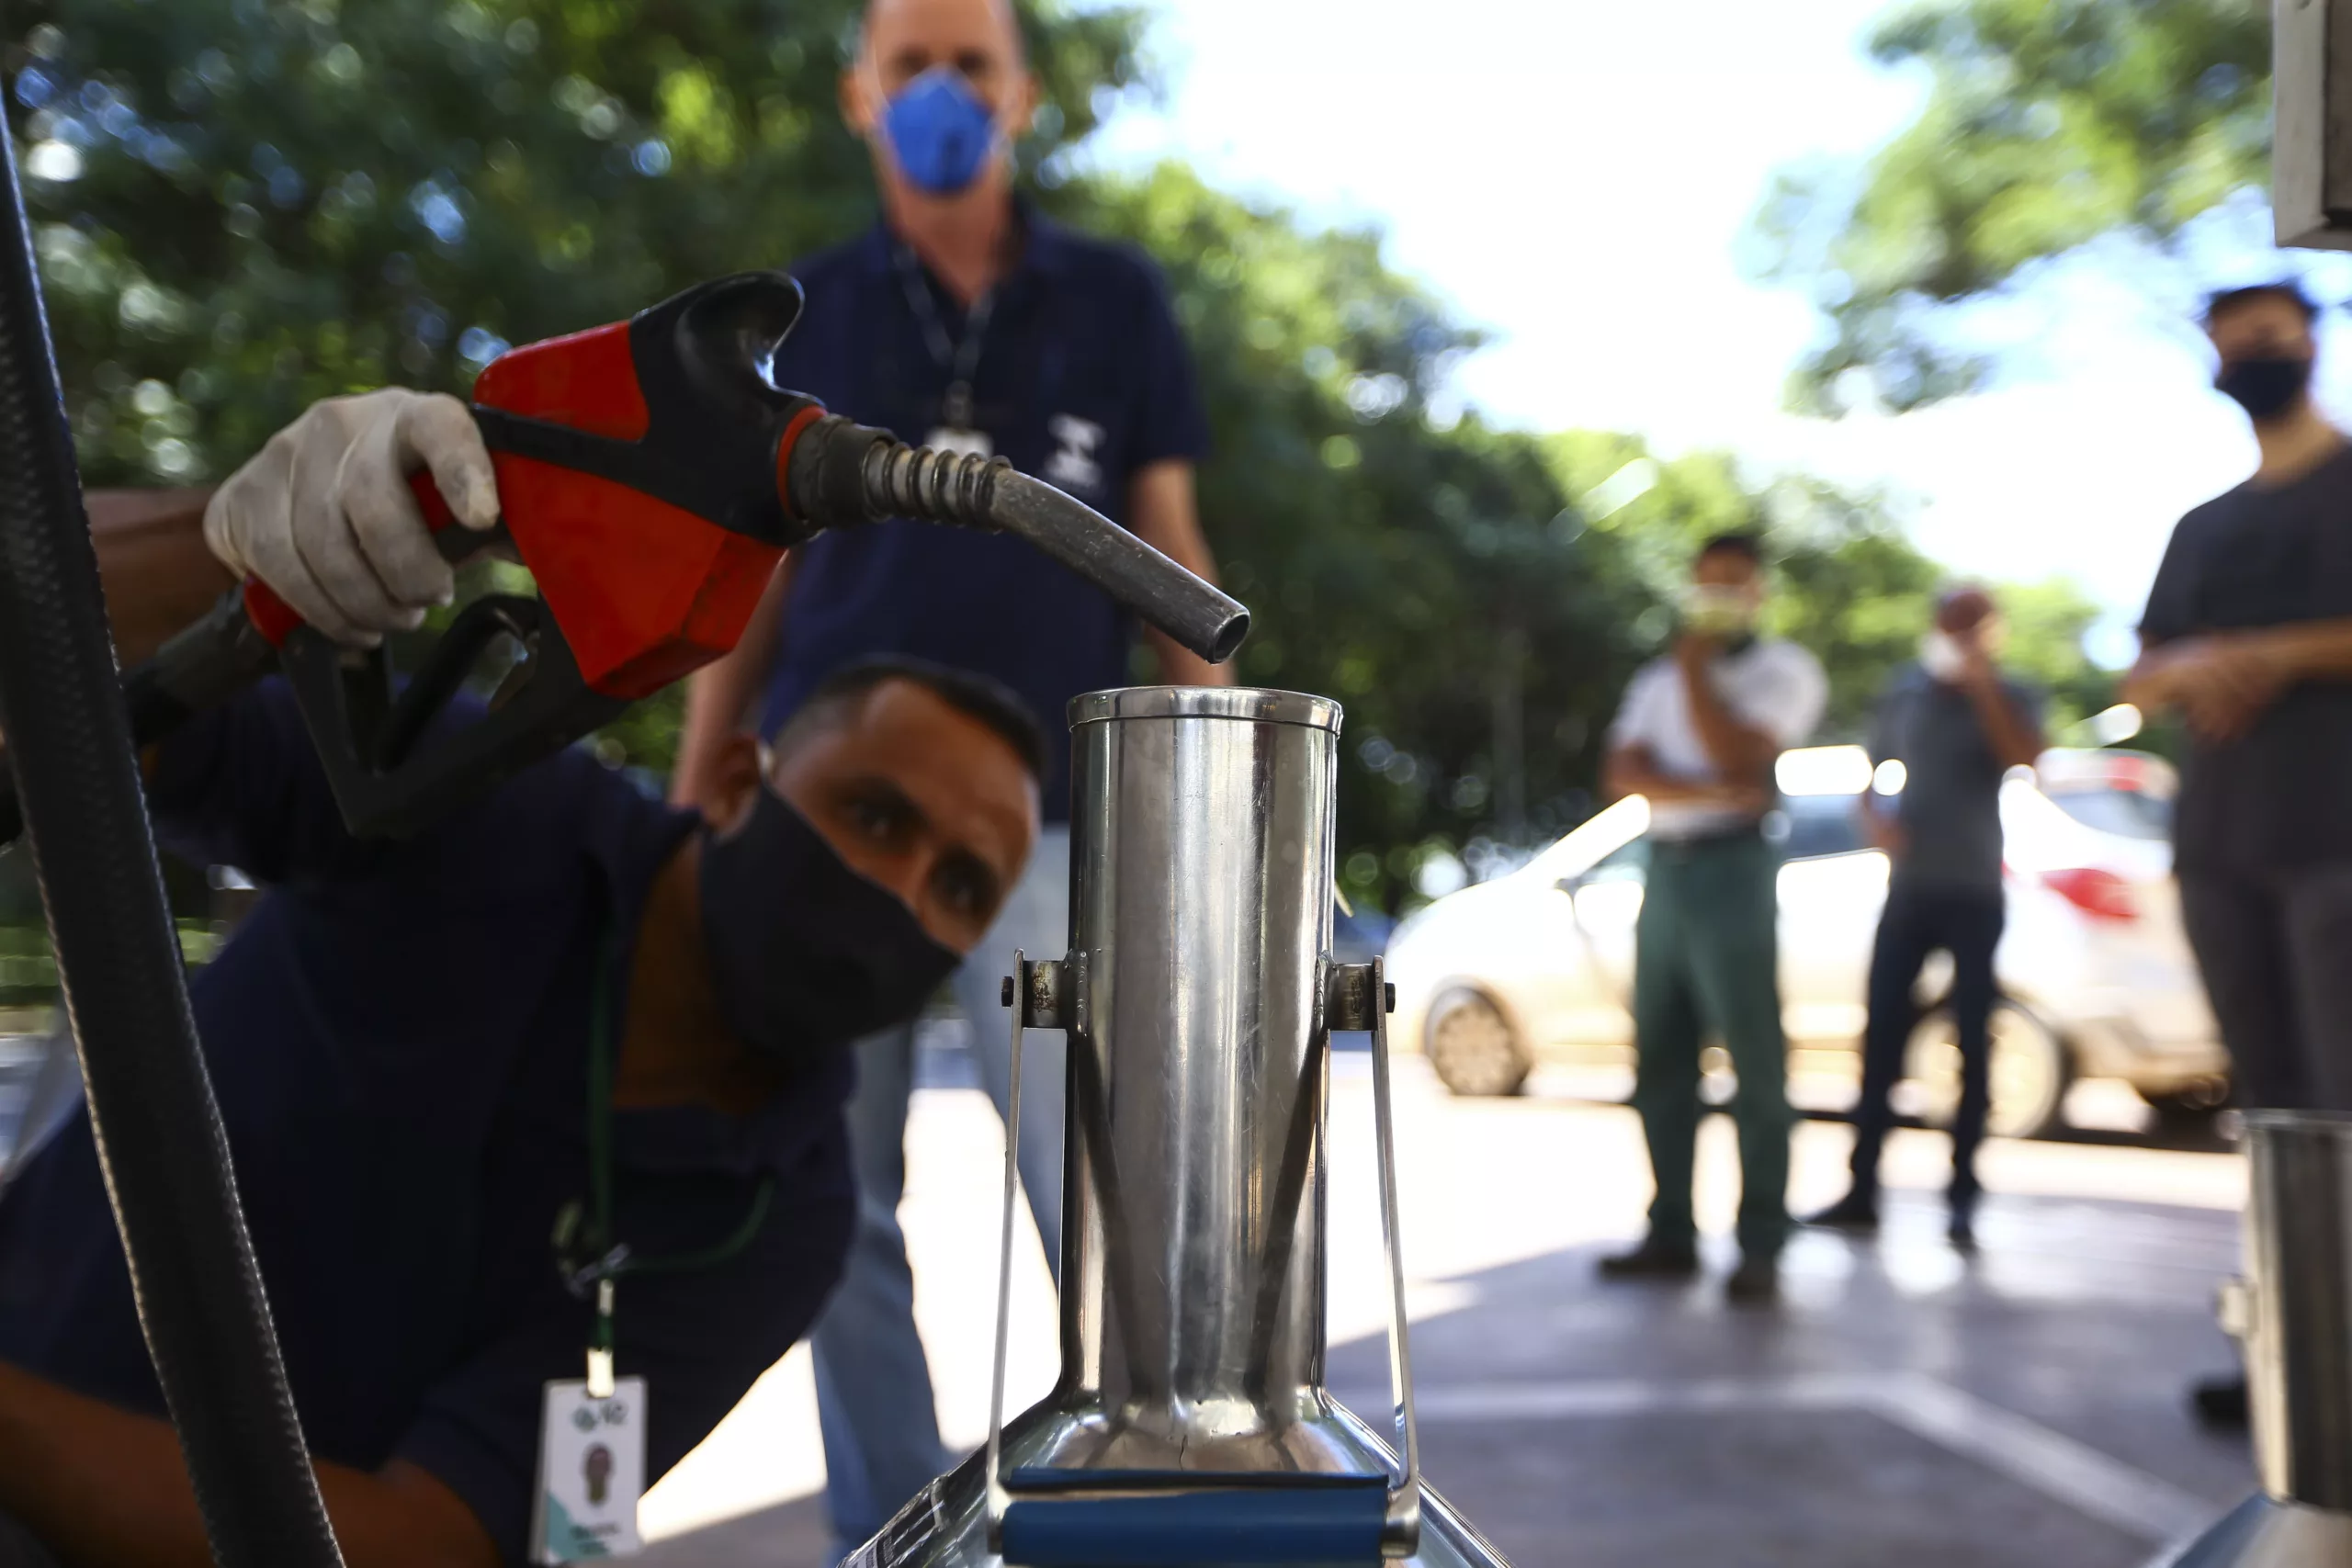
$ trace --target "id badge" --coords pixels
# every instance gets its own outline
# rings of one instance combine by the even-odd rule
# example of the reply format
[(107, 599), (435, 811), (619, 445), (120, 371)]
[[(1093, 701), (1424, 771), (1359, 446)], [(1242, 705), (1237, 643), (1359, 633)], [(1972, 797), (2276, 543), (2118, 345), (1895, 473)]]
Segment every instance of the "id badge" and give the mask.
[(617, 1378), (610, 1398), (592, 1399), (583, 1380), (551, 1381), (545, 1384), (538, 1472), (529, 1556), (533, 1564), (561, 1564), (632, 1555), (641, 1550), (638, 1516), (645, 1469), (646, 1382), (641, 1377)]
[(993, 441), (985, 432), (946, 425), (933, 429), (925, 439), (925, 446), (933, 450), (957, 455), (972, 455), (986, 458), (994, 456)]

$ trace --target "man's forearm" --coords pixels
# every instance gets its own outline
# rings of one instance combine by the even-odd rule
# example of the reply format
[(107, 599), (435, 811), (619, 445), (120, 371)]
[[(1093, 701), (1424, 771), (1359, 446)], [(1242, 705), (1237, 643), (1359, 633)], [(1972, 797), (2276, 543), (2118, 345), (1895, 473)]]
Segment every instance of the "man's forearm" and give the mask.
[(2284, 626), (2251, 635), (2284, 682), (2352, 680), (2352, 618), (2341, 618)]
[(1891, 854), (1897, 853), (1903, 845), (1899, 821), (1894, 812), (1884, 805), (1873, 787), (1864, 789), (1857, 798), (1858, 807), (1868, 842)]
[(673, 805), (701, 807), (711, 785), (710, 770), (727, 740), (740, 732), (772, 667), (781, 642), (784, 605), (788, 595), (793, 559), (788, 554), (775, 572), (734, 650), (691, 676), (687, 685), (684, 717), (670, 793)]
[(1770, 770), (1778, 750), (1769, 737), (1736, 717), (1722, 699), (1701, 664), (1687, 660), (1680, 667), (1692, 727), (1716, 769), (1730, 782), (1760, 784)]
[(2233, 702), (2250, 712), (2258, 712), (2286, 688), (2306, 682), (2338, 682), (2352, 680), (2352, 616), (2292, 624), (2267, 628), (2204, 634), (2146, 646), (2121, 684), (2122, 699), (2148, 712), (2185, 706), (2195, 723), (2200, 705), (2209, 709)]
[(2118, 694), (2121, 700), (2147, 713), (2160, 713), (2173, 706), (2178, 699), (2174, 682), (2175, 667), (2164, 645), (2146, 646), (2120, 682)]
[(234, 581), (206, 547), (202, 532), (206, 489), (148, 491), (98, 490), (87, 493), (85, 504), (119, 663), (126, 668), (143, 660), (170, 637), (202, 616)]
[(2033, 765), (2043, 749), (2043, 739), (2039, 727), (2029, 719), (1996, 679), (1970, 682), (1967, 690), (1981, 729), (2003, 769)]
[[(207, 1568), (212, 1559), (175, 1435), (168, 1424), (73, 1393), (15, 1367), (0, 1362), (0, 1507), (30, 1529), (61, 1558), (79, 1568)], [(425, 1472), (396, 1461), (377, 1475), (322, 1462), (314, 1465), (327, 1506), (350, 1568), (492, 1568), (498, 1556), (485, 1530), (455, 1495)]]
[(1630, 751), (1612, 755), (1604, 766), (1603, 790), (1612, 801), (1637, 794), (1655, 804), (1730, 804), (1738, 793), (1735, 786), (1713, 781), (1685, 779), (1663, 773), (1645, 758)]

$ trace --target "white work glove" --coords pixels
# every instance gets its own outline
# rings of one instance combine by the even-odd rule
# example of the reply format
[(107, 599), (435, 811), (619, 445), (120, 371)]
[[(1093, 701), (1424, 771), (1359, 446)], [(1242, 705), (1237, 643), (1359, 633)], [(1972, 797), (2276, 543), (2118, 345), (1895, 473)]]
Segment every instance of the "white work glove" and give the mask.
[(313, 627), (347, 647), (373, 647), (387, 631), (414, 628), (431, 606), (449, 602), (455, 589), (452, 569), (440, 556), (409, 487), (407, 475), (426, 468), (460, 525), (481, 531), (496, 525), (500, 509), (490, 456), (466, 406), (454, 397), (391, 388), (318, 401), (280, 432), (211, 495), (204, 518), (204, 539), (214, 557), (239, 577), (259, 577)]

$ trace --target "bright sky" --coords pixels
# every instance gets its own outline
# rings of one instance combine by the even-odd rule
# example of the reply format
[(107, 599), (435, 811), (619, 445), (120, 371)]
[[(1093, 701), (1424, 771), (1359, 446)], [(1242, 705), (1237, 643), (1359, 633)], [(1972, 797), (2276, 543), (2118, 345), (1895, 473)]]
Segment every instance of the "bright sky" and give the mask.
[[(1683, 0), (1674, 5), (1603, 0), (1161, 0), (1158, 41), (1172, 87), (1166, 108), (1123, 111), (1097, 145), (1113, 165), (1181, 154), (1224, 186), (1293, 201), (1316, 218), (1383, 225), (1392, 264), (1423, 279), (1499, 341), (1463, 368), (1460, 393), (1496, 421), (1532, 428), (1602, 427), (1643, 433), (1663, 450), (1728, 446), (1762, 467), (1802, 465), (1843, 479), (1886, 482), (1913, 502), (1917, 542), (1956, 570), (2014, 579), (2066, 574), (2112, 611), (2092, 651), (2119, 660), (2172, 520), (2249, 471), (2254, 449), (2241, 416), (2211, 391), (2201, 343), (2145, 290), (2094, 265), (2055, 281), (2008, 331), (2021, 341), (1996, 390), (1917, 415), (1817, 422), (1781, 412), (1784, 375), (1816, 326), (1804, 300), (1743, 280), (1734, 244), (1774, 168), (1807, 155), (1865, 152), (1906, 121), (1925, 83), (1881, 72), (1859, 51), (1862, 31), (1886, 0)], [(2201, 282), (2250, 281), (2273, 261), (2226, 244)], [(2328, 400), (2352, 410), (2352, 352), (2335, 354)]]

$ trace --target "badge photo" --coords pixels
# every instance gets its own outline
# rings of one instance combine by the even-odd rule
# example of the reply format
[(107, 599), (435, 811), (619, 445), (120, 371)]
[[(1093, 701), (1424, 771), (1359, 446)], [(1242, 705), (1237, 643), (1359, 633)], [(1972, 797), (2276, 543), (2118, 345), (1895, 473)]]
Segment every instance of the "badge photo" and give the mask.
[(620, 1377), (607, 1398), (592, 1397), (584, 1380), (555, 1381), (545, 1385), (539, 1467), (529, 1558), (534, 1564), (558, 1564), (604, 1560), (633, 1554), (641, 1549), (637, 1508), (644, 1485), (645, 1380)]

